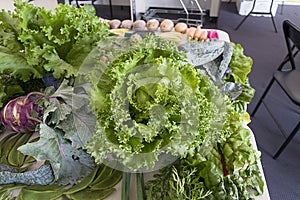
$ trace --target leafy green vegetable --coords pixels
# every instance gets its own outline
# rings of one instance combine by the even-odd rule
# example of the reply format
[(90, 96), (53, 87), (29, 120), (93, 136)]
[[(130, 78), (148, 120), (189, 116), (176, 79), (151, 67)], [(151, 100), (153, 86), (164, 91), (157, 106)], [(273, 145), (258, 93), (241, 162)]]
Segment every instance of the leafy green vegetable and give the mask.
[(177, 192), (173, 193), (175, 194), (173, 198), (180, 199), (192, 199), (190, 200), (204, 199), (208, 197), (212, 192), (206, 189), (203, 182), (201, 181), (201, 177), (198, 177), (196, 173), (197, 173), (196, 169), (194, 167), (192, 170), (187, 168), (183, 168), (181, 172), (181, 178), (180, 176), (177, 169), (173, 166), (172, 173), (172, 181), (170, 181), (171, 188)]
[[(251, 68), (252, 59), (244, 55), (241, 45), (232, 44), (234, 51), (230, 64), (231, 71), (223, 82), (232, 82), (241, 86), (243, 92), (232, 102), (216, 88), (206, 75), (200, 74), (188, 63), (184, 54), (178, 51), (175, 45), (153, 36), (147, 36), (145, 40), (130, 47), (130, 40), (110, 38), (103, 43), (103, 39), (109, 36), (108, 26), (95, 17), (95, 10), (85, 6), (81, 8), (60, 4), (54, 13), (19, 0), (15, 0), (16, 9), (14, 13), (0, 11), (0, 108), (11, 99), (35, 91), (44, 91), (47, 97), (40, 103), (45, 107), (43, 123), (39, 128), (40, 137), (38, 141), (30, 142), (18, 148), (9, 140), (1, 139), (1, 158), (9, 164), (20, 166), (25, 162), (35, 161), (32, 157), (38, 160), (46, 160), (52, 165), (56, 183), (46, 186), (7, 185), (0, 190), (1, 198), (10, 198), (10, 189), (21, 188), (19, 199), (55, 199), (59, 197), (63, 199), (92, 199), (109, 195), (114, 191), (113, 187), (121, 178), (121, 172), (103, 165), (97, 167), (94, 161), (107, 164), (122, 164), (117, 169), (134, 171), (159, 168), (178, 159), (179, 162), (162, 170), (150, 184), (148, 192), (150, 199), (249, 199), (263, 192), (263, 183), (257, 164), (259, 153), (252, 149), (250, 142), (250, 132), (242, 127), (238, 116), (245, 110), (245, 104), (251, 101), (254, 91), (247, 78)], [(59, 81), (59, 87), (55, 92), (53, 88), (45, 88), (44, 76), (51, 74)], [(166, 163), (159, 163), (161, 156), (171, 153), (173, 157)], [(82, 76), (88, 80), (92, 87), (89, 92), (89, 84), (76, 83)], [(25, 161), (23, 153), (29, 155)], [(63, 188), (67, 183), (69, 188)]]
[(233, 106), (234, 106), (236, 111), (240, 114), (244, 114), (242, 113), (246, 112), (247, 104), (250, 103), (254, 95), (255, 91), (255, 89), (251, 87), (251, 86), (248, 80), (247, 79), (246, 83), (241, 85), (242, 91), (240, 95), (233, 101)]
[(70, 140), (73, 147), (78, 148), (83, 148), (87, 143), (91, 137), (95, 130), (96, 120), (89, 105), (89, 101), (88, 97), (87, 90), (84, 85), (78, 85), (75, 87), (69, 86), (68, 81), (64, 80), (61, 84), (59, 88), (54, 92), (51, 90), (54, 88), (49, 88), (45, 91), (49, 96), (49, 98), (46, 98), (43, 103), (44, 111), (44, 121), (49, 125), (64, 131), (64, 138)]
[[(192, 199), (198, 196), (200, 192), (209, 195), (204, 199), (253, 199), (254, 197), (263, 193), (264, 183), (258, 167), (258, 161), (260, 157), (259, 152), (253, 149), (250, 140), (250, 130), (243, 128), (239, 120), (239, 115), (231, 108), (232, 113), (230, 111), (225, 120), (226, 123), (223, 130), (227, 133), (223, 141), (215, 145), (208, 154), (204, 156), (200, 153), (196, 153), (192, 156), (180, 160), (180, 163), (173, 165), (178, 169), (172, 171), (172, 174), (166, 174), (164, 170), (154, 176), (156, 179), (148, 183), (148, 192), (152, 199)], [(187, 179), (190, 184), (184, 185)], [(171, 185), (162, 184), (167, 182)], [(163, 191), (169, 191), (167, 194)], [(157, 195), (155, 192), (159, 192)], [(192, 192), (197, 191), (198, 193)]]
[[(254, 94), (254, 90), (250, 85), (247, 77), (252, 67), (252, 59), (244, 55), (241, 45), (230, 43), (233, 47), (233, 55), (229, 65), (232, 70), (224, 79), (224, 83), (232, 82), (241, 86), (242, 91), (237, 98), (232, 101), (226, 108), (226, 117), (224, 117), (224, 125), (222, 128), (221, 138), (207, 154), (203, 154), (201, 151), (187, 157), (180, 159), (180, 163), (175, 164), (172, 173), (170, 174), (172, 167), (168, 167), (155, 175), (155, 179), (149, 182), (147, 187), (149, 196), (153, 199), (200, 199), (199, 194), (209, 195), (204, 199), (253, 199), (254, 197), (263, 193), (264, 183), (258, 167), (258, 163), (260, 156), (259, 152), (253, 149), (250, 141), (251, 132), (247, 129), (243, 128), (239, 115), (245, 112), (246, 104), (250, 102)], [(190, 184), (185, 184), (188, 179)]]
[(193, 66), (187, 64), (183, 53), (179, 52), (174, 44), (154, 36), (147, 36), (142, 42), (135, 45), (111, 62), (109, 66), (99, 69), (103, 73), (99, 76), (98, 81), (92, 88), (90, 97), (93, 108), (97, 117), (97, 129), (87, 146), (87, 150), (95, 158), (96, 162), (103, 162), (109, 153), (122, 165), (131, 170), (138, 170), (144, 167), (150, 169), (154, 167), (159, 155), (163, 152), (167, 152), (173, 155), (184, 157), (202, 145), (210, 148), (210, 143), (218, 140), (219, 129), (225, 109), (223, 108), (226, 97), (222, 96), (207, 76), (199, 74)]
[[(97, 42), (109, 35), (109, 29), (107, 24), (101, 22), (99, 18), (95, 16), (95, 10), (85, 6), (80, 8), (65, 4), (59, 4), (54, 14), (43, 8), (37, 7), (25, 1), (19, 0), (15, 0), (15, 12), (0, 11), (0, 103), (0, 107), (8, 100), (20, 94), (27, 94), (26, 87), (32, 88), (32, 80), (37, 79), (40, 83), (35, 91), (37, 91), (44, 88), (42, 79), (44, 75), (51, 73), (58, 79), (76, 76), (83, 61), (95, 46)], [(8, 75), (10, 82), (4, 77)]]
[(246, 83), (247, 77), (251, 70), (252, 64), (253, 62), (251, 58), (247, 56), (244, 55), (244, 51), (243, 47), (239, 44), (236, 44), (232, 42), (231, 45), (232, 45), (234, 49), (231, 61), (230, 62), (229, 66), (232, 70), (232, 72), (230, 75), (232, 79), (236, 82), (243, 84)]
[(240, 88), (241, 86), (241, 92), (238, 96), (238, 97), (234, 99), (233, 103), (236, 110), (240, 115), (246, 112), (246, 105), (251, 102), (252, 99), (254, 95), (255, 91), (251, 86), (248, 79), (248, 75), (251, 71), (252, 65), (253, 62), (251, 58), (245, 55), (244, 56), (244, 51), (243, 47), (239, 44), (234, 44), (236, 43), (230, 42), (233, 47), (233, 53), (229, 66), (232, 71), (232, 72), (225, 77), (224, 82), (231, 82), (237, 84)]
[(43, 8), (39, 8), (29, 4), (26, 2), (16, 1), (16, 15), (19, 20), (19, 26), (22, 31), (18, 39), (23, 43), (27, 62), (34, 67), (44, 67), (43, 71), (52, 71), (56, 78), (62, 77), (69, 77), (75, 74), (86, 56), (88, 55), (98, 41), (109, 34), (107, 25), (100, 21), (95, 15), (95, 11), (84, 7), (78, 8), (65, 4), (59, 4), (55, 11), (55, 15)]
[(75, 183), (83, 178), (93, 169), (95, 165), (93, 159), (87, 154), (82, 150), (73, 148), (70, 143), (63, 138), (61, 132), (57, 130), (51, 128), (44, 124), (40, 124), (40, 139), (36, 142), (32, 143), (28, 143), (18, 148), (18, 150), (24, 154), (33, 156), (38, 161), (48, 160), (51, 164), (54, 174), (56, 183), (63, 184)]

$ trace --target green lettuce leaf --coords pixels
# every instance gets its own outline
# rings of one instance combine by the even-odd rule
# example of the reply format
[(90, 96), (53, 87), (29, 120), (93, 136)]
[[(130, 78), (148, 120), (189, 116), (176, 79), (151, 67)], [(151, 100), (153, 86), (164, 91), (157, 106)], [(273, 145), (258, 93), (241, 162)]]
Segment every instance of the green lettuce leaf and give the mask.
[(154, 167), (159, 155), (164, 152), (177, 156), (185, 157), (189, 154), (193, 154), (194, 150), (203, 147), (203, 151), (208, 151), (212, 148), (210, 144), (218, 141), (218, 136), (221, 132), (219, 128), (222, 124), (222, 118), (225, 112), (224, 103), (229, 100), (225, 96), (220, 94), (217, 89), (207, 76), (198, 73), (194, 67), (187, 63), (184, 54), (178, 51), (174, 43), (166, 41), (155, 36), (148, 36), (141, 42), (136, 44), (113, 60), (108, 66), (101, 65), (99, 71), (103, 73), (98, 77), (98, 81), (93, 84), (90, 93), (91, 104), (97, 119), (97, 128), (86, 148), (91, 155), (95, 158), (96, 162), (101, 162), (106, 159), (108, 155), (115, 158), (120, 164), (131, 170), (138, 170), (144, 167), (150, 169)]
[(232, 70), (232, 73), (230, 74), (231, 78), (235, 81), (232, 82), (240, 83), (242, 84), (246, 83), (247, 77), (251, 70), (253, 61), (251, 58), (245, 55), (244, 56), (244, 51), (243, 47), (239, 44), (231, 43), (231, 44), (233, 47), (233, 53), (229, 66)]
[[(15, 0), (15, 8), (14, 12), (0, 11), (0, 75), (7, 75), (15, 78), (16, 81), (8, 82), (0, 80), (2, 84), (0, 90), (0, 107), (9, 100), (19, 93), (26, 94), (29, 80), (38, 79), (43, 83), (42, 77), (52, 73), (59, 81), (65, 78), (70, 78), (76, 76), (83, 62), (99, 41), (105, 38), (109, 35), (109, 27), (96, 16), (93, 7), (84, 6), (80, 8), (66, 4), (59, 4), (54, 13), (52, 13), (44, 8), (34, 6), (27, 1)], [(38, 87), (29, 87), (37, 90), (41, 90), (45, 88), (40, 83)], [(14, 85), (17, 81), (19, 83)]]
[(40, 78), (43, 76), (40, 73), (29, 65), (28, 65), (26, 61), (23, 57), (12, 54), (8, 54), (6, 53), (0, 52), (0, 74), (9, 74), (13, 77), (18, 78), (24, 81), (25, 82), (32, 78)]
[(76, 75), (82, 63), (87, 56), (96, 45), (97, 42), (109, 35), (108, 25), (100, 21), (98, 17), (95, 16), (95, 10), (85, 7), (77, 8), (73, 6), (65, 4), (59, 4), (55, 11), (55, 15), (43, 8), (39, 8), (29, 4), (27, 2), (17, 1), (16, 4), (16, 16), (20, 19), (19, 27), (21, 28), (21, 32), (19, 38), (25, 48), (26, 61), (33, 66), (42, 66), (46, 72), (52, 72), (56, 78), (62, 77), (69, 77)]
[(245, 55), (243, 47), (239, 44), (234, 44), (236, 43), (231, 42), (231, 44), (233, 48), (233, 53), (229, 66), (232, 72), (227, 75), (224, 80), (225, 84), (227, 83), (225, 82), (234, 83), (236, 88), (236, 89), (240, 91), (238, 96), (233, 98), (233, 104), (235, 108), (236, 111), (241, 115), (245, 113), (246, 111), (246, 107), (251, 101), (253, 97), (255, 92), (254, 88), (252, 88), (248, 79), (248, 75), (250, 72), (252, 67), (253, 61), (250, 57)]

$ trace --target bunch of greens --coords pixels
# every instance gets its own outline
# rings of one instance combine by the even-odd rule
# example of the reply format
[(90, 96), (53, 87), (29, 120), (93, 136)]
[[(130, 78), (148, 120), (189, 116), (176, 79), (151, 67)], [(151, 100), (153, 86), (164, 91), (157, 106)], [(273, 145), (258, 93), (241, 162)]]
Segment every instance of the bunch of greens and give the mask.
[(178, 162), (163, 169), (159, 173), (154, 175), (155, 179), (147, 183), (147, 194), (150, 199), (252, 199), (263, 192), (264, 183), (259, 170), (258, 164), (260, 156), (259, 152), (253, 149), (251, 142), (251, 132), (246, 128), (244, 128), (241, 119), (241, 115), (245, 110), (245, 105), (250, 102), (254, 94), (254, 90), (250, 85), (247, 77), (252, 67), (252, 59), (244, 55), (242, 46), (238, 44), (230, 43), (233, 48), (233, 53), (229, 64), (230, 72), (223, 78), (224, 84), (232, 83), (241, 87), (237, 98), (231, 99), (231, 103), (227, 104), (223, 127), (221, 127), (222, 133), (220, 139), (207, 155), (197, 151), (185, 158), (181, 158)]
[[(45, 161), (51, 165), (54, 179), (51, 185), (45, 186), (5, 185), (0, 188), (0, 198), (12, 198), (9, 191), (16, 188), (22, 188), (18, 199), (55, 199), (59, 197), (73, 199), (92, 199), (98, 196), (106, 196), (114, 192), (112, 188), (121, 178), (120, 172), (103, 165), (103, 163), (116, 169), (132, 171), (155, 170), (173, 162), (177, 159), (177, 163), (163, 169), (148, 186), (148, 198), (154, 199), (247, 199), (262, 193), (263, 183), (257, 164), (260, 155), (252, 147), (250, 141), (250, 131), (242, 127), (239, 114), (244, 112), (245, 106), (252, 98), (254, 91), (249, 84), (247, 77), (253, 61), (243, 54), (242, 46), (231, 43), (234, 49), (230, 64), (231, 72), (225, 77), (224, 82), (241, 84), (242, 93), (233, 101), (219, 91), (209, 77), (198, 72), (186, 59), (186, 55), (178, 50), (175, 44), (153, 36), (147, 36), (141, 43), (137, 37), (132, 45), (130, 40), (121, 40), (111, 37), (106, 41), (100, 42), (109, 35), (108, 26), (95, 17), (95, 10), (86, 6), (78, 8), (60, 3), (54, 13), (19, 0), (15, 0), (15, 13), (0, 11), (0, 108), (11, 99), (35, 91), (43, 91), (43, 97), (39, 104), (44, 108), (42, 122), (35, 130), (40, 134), (35, 140), (29, 135), (22, 136), (8, 135), (2, 138), (0, 147), (1, 163), (12, 165), (20, 172), (26, 171), (24, 163), (30, 165), (36, 161)], [(48, 87), (49, 74), (54, 80), (53, 87)], [(163, 157), (170, 154), (174, 157)]]
[(185, 157), (189, 154), (193, 154), (196, 149), (200, 149), (204, 152), (212, 148), (211, 143), (218, 141), (222, 124), (222, 119), (226, 112), (226, 103), (229, 99), (220, 94), (218, 90), (207, 76), (198, 73), (195, 68), (186, 61), (185, 54), (178, 51), (175, 44), (156, 37), (148, 35), (143, 41), (137, 43), (107, 65), (103, 65), (99, 70), (98, 79), (94, 80), (90, 96), (92, 106), (97, 118), (97, 126), (96, 130), (87, 146), (88, 153), (92, 155), (98, 163), (112, 159), (114, 163), (118, 162), (125, 169), (134, 171), (146, 168), (150, 170), (154, 168), (159, 156), (163, 153), (169, 153), (175, 156)]
[(109, 35), (109, 29), (107, 24), (101, 22), (99, 18), (95, 16), (95, 10), (90, 7), (86, 6), (79, 8), (65, 4), (59, 4), (54, 14), (44, 8), (40, 8), (21, 0), (15, 0), (15, 9), (14, 13), (3, 11), (0, 12), (0, 107), (10, 99), (23, 94), (27, 94), (28, 90), (37, 90), (42, 89), (44, 84), (42, 78), (47, 74), (51, 73), (58, 79), (68, 78), (76, 76), (82, 63), (85, 58), (96, 45), (97, 42)]
[(250, 72), (252, 67), (252, 63), (253, 63), (252, 59), (244, 54), (244, 50), (242, 46), (240, 44), (236, 44), (231, 42), (231, 44), (233, 48), (233, 54), (230, 61), (229, 66), (231, 70), (231, 73), (230, 73), (225, 77), (224, 82), (227, 83), (235, 83), (239, 85), (241, 92), (238, 96), (238, 97), (234, 99), (233, 104), (237, 112), (240, 114), (244, 113), (246, 110), (246, 105), (251, 102), (252, 99), (254, 95), (255, 91), (251, 86), (248, 79), (248, 75)]
[[(32, 133), (11, 133), (2, 137), (0, 148), (1, 162), (0, 166), (4, 164), (12, 166), (4, 169), (0, 167), (1, 185), (0, 194), (9, 193), (14, 189), (19, 188), (18, 198), (26, 200), (29, 199), (56, 199), (60, 197), (67, 199), (95, 199), (99, 196), (104, 197), (109, 195), (114, 191), (113, 187), (120, 181), (122, 173), (121, 172), (102, 165), (96, 165), (93, 158), (85, 151), (84, 147), (94, 131), (95, 119), (89, 106), (88, 96), (85, 92), (84, 85), (73, 87), (66, 80), (61, 83), (60, 87), (56, 90), (52, 87), (47, 87), (43, 94), (44, 97), (39, 101), (39, 105), (44, 108), (43, 113), (43, 122), (36, 127), (39, 136), (31, 139)], [(36, 168), (36, 161), (46, 164), (50, 164), (51, 168), (47, 170), (28, 170), (31, 167)], [(41, 165), (44, 167), (49, 165)], [(39, 183), (47, 183), (42, 185)]]
[[(95, 196), (106, 196), (114, 192), (112, 188), (120, 179), (121, 175), (118, 171), (97, 166), (92, 157), (86, 153), (84, 147), (94, 131), (95, 120), (88, 105), (88, 96), (85, 92), (84, 85), (74, 88), (74, 78), (78, 77), (80, 67), (86, 58), (98, 42), (109, 35), (108, 26), (95, 16), (95, 10), (87, 6), (79, 8), (60, 3), (53, 14), (43, 8), (36, 7), (26, 1), (16, 0), (15, 5), (15, 12), (0, 11), (0, 108), (4, 106), (7, 102), (20, 96), (25, 96), (29, 93), (37, 94), (38, 104), (43, 110), (42, 123), (36, 127), (35, 131), (26, 133), (9, 133), (4, 130), (0, 137), (2, 146), (0, 144), (1, 165), (9, 165), (15, 169), (12, 173), (1, 168), (1, 180), (22, 181), (13, 185), (1, 185), (0, 192), (2, 198), (10, 198), (10, 191), (17, 188), (21, 189), (19, 199), (53, 199), (60, 197), (74, 199), (81, 199), (86, 196), (93, 200)], [(38, 178), (52, 184), (43, 186), (39, 185), (27, 186), (19, 183), (26, 183), (26, 177), (32, 176), (35, 170), (31, 170), (32, 166), (36, 168), (37, 160), (51, 165), (49, 177), (43, 176)]]
[(256, 196), (262, 194), (264, 185), (258, 166), (258, 162), (260, 155), (256, 150), (254, 150), (250, 141), (251, 133), (248, 129), (242, 127), (239, 119), (239, 115), (232, 109), (228, 113), (225, 121), (226, 123), (223, 130), (227, 133), (227, 137), (224, 141), (217, 143), (211, 151), (205, 156), (197, 152), (192, 156), (183, 159), (173, 165), (161, 170), (159, 174), (154, 175), (155, 179), (147, 183), (147, 190), (149, 199), (225, 199), (252, 199)]
[(240, 44), (236, 44), (232, 42), (228, 42), (219, 40), (212, 40), (204, 43), (194, 42), (190, 41), (180, 46), (181, 50), (187, 54), (187, 58), (189, 62), (195, 66), (201, 73), (207, 74), (217, 87), (218, 86), (221, 92), (228, 95), (233, 103), (236, 110), (240, 115), (244, 114), (246, 110), (246, 106), (252, 99), (254, 95), (254, 89), (250, 85), (248, 78), (248, 74), (250, 73), (252, 65), (252, 59), (244, 54), (244, 50)]

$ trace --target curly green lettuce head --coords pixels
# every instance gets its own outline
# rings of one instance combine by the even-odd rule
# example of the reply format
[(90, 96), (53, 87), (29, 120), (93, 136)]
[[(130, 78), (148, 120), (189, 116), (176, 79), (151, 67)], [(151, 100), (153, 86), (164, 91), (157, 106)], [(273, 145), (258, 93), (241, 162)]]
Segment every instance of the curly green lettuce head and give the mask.
[(212, 143), (218, 140), (222, 124), (222, 119), (225, 113), (225, 99), (207, 76), (198, 73), (193, 66), (186, 62), (185, 55), (178, 51), (176, 45), (155, 36), (148, 36), (141, 42), (136, 44), (112, 61), (108, 66), (102, 65), (101, 73), (90, 92), (91, 103), (97, 118), (97, 129), (87, 146), (87, 151), (95, 158), (96, 162), (103, 162), (108, 165), (123, 171), (144, 171), (155, 170), (173, 162), (179, 157), (184, 157), (197, 151), (201, 148), (208, 150)]

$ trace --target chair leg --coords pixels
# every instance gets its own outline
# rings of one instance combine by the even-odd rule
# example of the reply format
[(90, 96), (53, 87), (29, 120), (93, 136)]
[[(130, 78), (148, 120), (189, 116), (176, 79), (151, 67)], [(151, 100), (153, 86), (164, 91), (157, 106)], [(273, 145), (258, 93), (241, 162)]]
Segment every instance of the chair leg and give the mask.
[(274, 19), (272, 12), (270, 12), (273, 25), (276, 33), (278, 33), (276, 25)]
[(244, 22), (252, 13), (255, 7), (256, 1), (257, 0), (254, 0), (252, 7), (250, 11), (243, 19), (237, 26), (235, 29), (236, 30), (240, 29), (239, 28)]
[(283, 12), (283, 9), (285, 0), (282, 0), (280, 13), (282, 16)]
[(251, 114), (251, 116), (254, 116), (255, 114), (262, 102), (268, 92), (273, 84), (275, 80), (273, 76), (270, 82), (262, 95), (259, 100), (257, 104)]
[(113, 13), (112, 2), (113, 1), (109, 0), (109, 4), (110, 14), (111, 20), (113, 17)]
[(250, 15), (251, 13), (250, 11), (249, 14), (243, 18), (243, 20), (239, 23), (235, 29), (236, 30), (240, 29), (239, 28)]
[(300, 129), (300, 122), (298, 122), (297, 126), (294, 128), (292, 132), (281, 146), (278, 151), (277, 151), (273, 157), (273, 159), (277, 159), (282, 152), (290, 142), (296, 134)]

